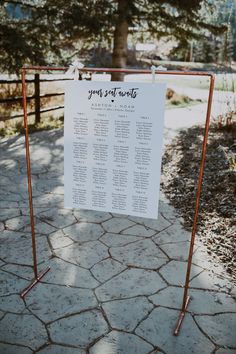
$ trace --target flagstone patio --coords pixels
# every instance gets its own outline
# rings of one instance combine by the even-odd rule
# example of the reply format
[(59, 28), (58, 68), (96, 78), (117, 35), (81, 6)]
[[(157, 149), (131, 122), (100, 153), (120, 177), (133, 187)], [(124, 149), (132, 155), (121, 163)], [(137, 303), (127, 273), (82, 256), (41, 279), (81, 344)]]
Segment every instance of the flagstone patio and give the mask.
[(156, 353), (179, 354), (236, 354), (236, 288), (220, 266), (212, 262), (202, 244), (196, 241), (190, 286), (191, 301), (179, 336), (173, 336), (182, 300), (190, 235), (182, 226), (182, 219), (161, 193), (158, 221), (115, 214), (81, 210), (66, 210), (63, 206), (63, 130), (56, 130), (31, 134), (31, 152), (33, 188), (39, 270), (50, 265), (51, 269), (37, 286), (22, 300), (19, 294), (29, 283), (33, 276), (30, 225), (25, 164), (24, 137), (18, 136), (0, 141), (0, 279), (0, 354), (86, 354), (137, 354)]

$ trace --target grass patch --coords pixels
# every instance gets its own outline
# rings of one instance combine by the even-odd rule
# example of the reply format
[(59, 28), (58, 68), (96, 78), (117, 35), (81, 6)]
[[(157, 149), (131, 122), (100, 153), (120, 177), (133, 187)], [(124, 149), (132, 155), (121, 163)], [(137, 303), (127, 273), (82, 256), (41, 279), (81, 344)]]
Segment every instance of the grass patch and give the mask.
[[(181, 87), (193, 88), (198, 89), (209, 89), (210, 83), (210, 81), (208, 77), (203, 77), (199, 78), (193, 77), (184, 77), (178, 78), (174, 77), (174, 78), (165, 77), (165, 79), (159, 79), (160, 82), (164, 82), (171, 85), (175, 85)], [(235, 92), (236, 88), (236, 75), (227, 74), (225, 75), (217, 74), (215, 82), (214, 89), (220, 91), (224, 91)]]
[[(30, 134), (31, 133), (39, 131), (56, 129), (60, 128), (64, 126), (64, 117), (56, 118), (55, 118), (51, 116), (50, 117), (42, 119), (41, 123), (35, 124), (37, 123), (28, 124), (28, 128)], [(0, 136), (3, 137), (8, 137), (19, 134), (24, 134), (25, 130), (24, 127), (23, 122), (17, 122), (16, 124), (6, 123), (5, 127), (1, 128), (0, 131)]]

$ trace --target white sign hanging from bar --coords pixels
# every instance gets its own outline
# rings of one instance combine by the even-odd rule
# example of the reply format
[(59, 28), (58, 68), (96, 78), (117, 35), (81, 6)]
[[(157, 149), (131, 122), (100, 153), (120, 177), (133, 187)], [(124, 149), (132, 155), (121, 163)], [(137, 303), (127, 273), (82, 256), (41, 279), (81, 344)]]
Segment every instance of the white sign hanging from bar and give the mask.
[(112, 212), (156, 219), (158, 214), (158, 205), (164, 120), (164, 108), (166, 85), (159, 83), (147, 84), (141, 83), (104, 82), (82, 81), (67, 82), (65, 94), (64, 162), (65, 208), (77, 208)]

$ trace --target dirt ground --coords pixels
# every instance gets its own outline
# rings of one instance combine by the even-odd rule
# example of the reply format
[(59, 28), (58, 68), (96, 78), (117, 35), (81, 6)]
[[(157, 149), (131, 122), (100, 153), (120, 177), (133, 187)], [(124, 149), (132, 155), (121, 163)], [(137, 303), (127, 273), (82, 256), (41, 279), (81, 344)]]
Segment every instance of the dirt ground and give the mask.
[[(229, 129), (219, 129), (216, 123), (210, 128), (201, 198), (200, 211), (198, 222), (198, 236), (203, 243), (207, 245), (208, 252), (215, 261), (222, 263), (228, 273), (236, 281), (236, 203), (236, 124)], [(190, 228), (192, 224), (197, 184), (201, 154), (201, 148), (204, 130), (203, 126), (195, 126), (186, 130), (182, 130), (179, 134), (166, 148), (163, 159), (163, 170), (162, 187), (173, 205), (180, 210), (187, 228)]]

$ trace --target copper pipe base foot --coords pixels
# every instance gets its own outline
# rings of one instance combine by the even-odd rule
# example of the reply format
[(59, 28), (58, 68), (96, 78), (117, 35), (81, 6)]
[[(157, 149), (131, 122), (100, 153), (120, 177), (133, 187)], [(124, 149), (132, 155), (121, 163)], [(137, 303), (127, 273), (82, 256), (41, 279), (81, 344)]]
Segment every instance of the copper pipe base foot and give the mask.
[(190, 296), (187, 296), (187, 297), (184, 308), (181, 311), (179, 317), (174, 334), (176, 336), (178, 336), (181, 326), (185, 316), (186, 310), (189, 304), (190, 300)]
[(29, 286), (24, 289), (20, 295), (20, 296), (22, 299), (31, 291), (33, 287), (37, 285), (38, 281), (39, 283), (40, 281), (45, 274), (50, 270), (50, 267), (47, 267), (46, 269), (42, 271), (38, 274), (37, 278), (34, 279)]

